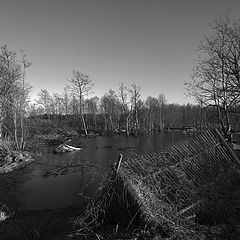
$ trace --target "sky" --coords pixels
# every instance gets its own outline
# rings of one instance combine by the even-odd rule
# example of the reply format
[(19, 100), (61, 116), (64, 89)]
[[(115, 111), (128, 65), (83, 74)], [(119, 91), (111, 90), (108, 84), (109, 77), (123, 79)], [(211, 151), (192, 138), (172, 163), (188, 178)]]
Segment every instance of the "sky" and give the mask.
[(130, 86), (134, 82), (141, 87), (141, 96), (144, 100), (148, 96), (157, 97), (160, 93), (164, 93), (168, 102), (181, 104), (194, 103), (194, 100), (185, 96), (184, 82), (190, 79), (191, 71), (197, 60), (197, 48), (203, 38), (211, 33), (209, 25), (217, 17), (225, 11), (230, 11), (230, 15), (235, 19), (240, 19), (240, 0), (119, 0), (0, 0), (0, 44), (6, 44), (10, 50), (24, 50), (32, 64), (27, 73), (27, 80), (33, 86), (32, 95), (34, 99), (41, 89), (46, 89), (51, 93), (61, 93), (65, 85), (69, 83), (67, 79), (71, 78), (73, 69), (89, 74), (91, 79), (94, 83), (93, 96), (102, 97), (110, 88), (117, 92), (120, 83)]

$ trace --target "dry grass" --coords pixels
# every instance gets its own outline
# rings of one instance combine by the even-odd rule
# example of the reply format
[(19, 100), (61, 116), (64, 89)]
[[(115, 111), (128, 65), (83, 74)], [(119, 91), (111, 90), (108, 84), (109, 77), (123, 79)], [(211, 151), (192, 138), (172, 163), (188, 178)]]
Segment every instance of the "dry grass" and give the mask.
[(15, 151), (13, 145), (14, 145), (13, 142), (12, 142), (8, 140), (0, 140), (0, 174), (3, 173), (7, 173), (24, 166), (27, 164), (31, 163), (34, 160), (28, 152), (25, 152)]
[(6, 156), (6, 155), (10, 154), (13, 149), (13, 145), (12, 141), (1, 139), (0, 140), (0, 160)]

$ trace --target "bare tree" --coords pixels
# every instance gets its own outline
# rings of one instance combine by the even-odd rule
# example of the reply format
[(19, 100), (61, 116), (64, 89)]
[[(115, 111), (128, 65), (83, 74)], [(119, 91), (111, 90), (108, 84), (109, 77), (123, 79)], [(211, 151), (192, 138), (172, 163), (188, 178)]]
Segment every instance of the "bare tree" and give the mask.
[(29, 95), (31, 88), (31, 86), (26, 81), (26, 70), (31, 66), (31, 62), (27, 59), (27, 55), (25, 54), (23, 50), (21, 50), (21, 54), (22, 76), (22, 81), (20, 87), (20, 122), (21, 132), (20, 145), (21, 149), (24, 149), (25, 145), (25, 135), (26, 135), (25, 131), (26, 131), (24, 122), (25, 118), (26, 109), (28, 101)]
[(159, 94), (158, 98), (159, 114), (159, 127), (161, 132), (163, 130), (165, 126), (164, 125), (164, 109), (165, 105), (167, 102), (165, 95), (162, 93), (160, 94)]
[(64, 110), (63, 99), (62, 95), (58, 93), (53, 93), (53, 102), (56, 114), (59, 115), (63, 115)]
[(98, 108), (99, 102), (99, 98), (95, 96), (96, 97), (89, 98), (91, 99), (86, 99), (85, 103), (87, 111), (87, 113), (91, 115), (93, 118), (93, 126), (96, 130), (97, 126), (97, 115), (99, 110)]
[(157, 99), (154, 97), (148, 96), (145, 102), (145, 104), (147, 108), (148, 112), (147, 117), (148, 121), (147, 122), (148, 127), (148, 131), (153, 131), (157, 128), (156, 123), (158, 118), (157, 114), (158, 106), (158, 99)]
[(52, 97), (49, 92), (45, 89), (41, 89), (39, 93), (38, 94), (38, 101), (37, 101), (39, 105), (43, 106), (43, 107), (45, 110), (45, 114), (47, 114), (49, 119), (50, 117), (50, 115), (52, 111), (51, 110), (52, 101)]
[(122, 110), (122, 111), (126, 118), (126, 133), (128, 137), (129, 135), (129, 124), (131, 113), (131, 111), (129, 109), (130, 100), (128, 99), (129, 97), (129, 90), (122, 82), (119, 86), (118, 94), (119, 100)]
[(205, 38), (199, 47), (199, 52), (200, 56), (197, 65), (194, 67), (191, 81), (185, 83), (189, 95), (194, 96), (197, 102), (215, 110), (218, 119), (225, 137), (227, 137), (228, 133), (231, 128), (229, 113), (233, 106), (239, 102), (240, 92), (239, 64), (240, 56), (240, 30), (239, 23), (233, 22), (227, 13), (222, 16), (219, 16), (211, 26), (213, 33), (211, 36)]
[[(12, 128), (14, 133), (11, 133), (14, 137), (16, 147), (23, 149), (24, 147), (24, 139), (25, 133), (24, 120), (27, 102), (30, 90), (30, 85), (25, 81), (26, 69), (30, 66), (30, 62), (27, 59), (25, 54), (21, 50), (21, 60), (16, 51), (8, 50), (7, 46), (3, 45), (1, 48), (0, 59), (0, 137), (2, 137), (2, 130), (6, 113), (11, 113), (11, 119), (13, 122), (11, 129)], [(20, 142), (17, 140), (20, 135)], [(20, 126), (20, 132), (17, 131)], [(20, 124), (18, 124), (18, 120), (20, 120)]]
[(71, 79), (68, 80), (72, 83), (72, 88), (75, 93), (77, 94), (79, 102), (79, 108), (80, 114), (82, 121), (84, 129), (86, 135), (88, 134), (86, 125), (83, 112), (83, 108), (84, 104), (83, 105), (84, 97), (88, 95), (92, 89), (94, 85), (94, 83), (90, 79), (88, 74), (84, 73), (81, 72), (77, 70), (73, 70)]
[(131, 95), (131, 111), (133, 111), (133, 116), (132, 114), (133, 120), (133, 128), (135, 131), (136, 134), (139, 129), (139, 121), (138, 114), (140, 99), (140, 90), (141, 90), (140, 86), (136, 85), (135, 81), (133, 84), (132, 82), (131, 89), (130, 87), (129, 91)]
[(21, 68), (19, 64), (17, 62), (17, 55), (16, 51), (8, 50), (6, 45), (1, 46), (0, 63), (0, 137), (2, 137), (2, 131), (4, 122), (6, 115), (7, 109), (10, 105), (9, 97), (13, 89), (14, 85), (21, 77)]
[(65, 115), (68, 115), (69, 114), (70, 102), (70, 86), (68, 85), (67, 84), (64, 88), (62, 95), (62, 100), (64, 107)]
[(101, 99), (101, 109), (104, 117), (105, 123), (105, 130), (107, 130), (116, 131), (119, 127), (118, 122), (119, 124), (120, 110), (120, 104), (117, 96), (114, 90), (110, 89), (109, 89), (108, 93), (105, 93), (103, 97)]

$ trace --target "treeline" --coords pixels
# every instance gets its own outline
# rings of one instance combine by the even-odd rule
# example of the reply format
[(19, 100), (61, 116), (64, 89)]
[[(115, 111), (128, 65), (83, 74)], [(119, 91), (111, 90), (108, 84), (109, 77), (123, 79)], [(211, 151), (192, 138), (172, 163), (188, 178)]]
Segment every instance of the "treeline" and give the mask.
[[(209, 117), (212, 124), (217, 123), (211, 111), (207, 111), (199, 106), (190, 104), (185, 105), (173, 104), (168, 103), (164, 94), (160, 93), (158, 97), (149, 96), (143, 101), (141, 97), (141, 88), (133, 82), (129, 88), (122, 83), (116, 91), (111, 89), (100, 98), (96, 96), (90, 98), (78, 92), (74, 83), (70, 82), (70, 84), (65, 86), (62, 93), (58, 93), (50, 94), (46, 89), (42, 89), (38, 94), (38, 98), (35, 103), (30, 105), (29, 113), (29, 117), (34, 118), (40, 118), (54, 121), (57, 125), (65, 124), (79, 131), (79, 133), (89, 134), (90, 132), (109, 133), (124, 133), (127, 135), (136, 135), (142, 133), (154, 133), (170, 128), (180, 128), (184, 129), (188, 127), (199, 129), (205, 129), (209, 127)], [(89, 79), (88, 74), (80, 73), (92, 83), (89, 91), (92, 90), (93, 84)]]

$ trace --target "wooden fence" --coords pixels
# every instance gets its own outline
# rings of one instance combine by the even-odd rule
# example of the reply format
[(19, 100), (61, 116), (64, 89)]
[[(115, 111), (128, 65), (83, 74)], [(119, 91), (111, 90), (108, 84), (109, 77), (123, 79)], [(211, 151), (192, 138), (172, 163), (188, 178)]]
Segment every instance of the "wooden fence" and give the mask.
[(223, 138), (217, 130), (212, 130), (201, 134), (171, 148), (158, 153), (154, 153), (146, 156), (140, 156), (123, 162), (117, 173), (126, 184), (130, 192), (139, 204), (142, 209), (145, 209), (145, 215), (154, 219), (162, 224), (166, 216), (162, 217), (165, 211), (160, 205), (165, 205), (165, 209), (171, 209), (178, 217), (184, 215), (186, 220), (192, 217), (198, 212), (201, 207), (201, 201), (197, 196), (197, 192), (205, 186), (214, 182), (218, 174), (222, 171), (233, 168), (239, 168), (240, 163), (238, 158), (233, 150)]

